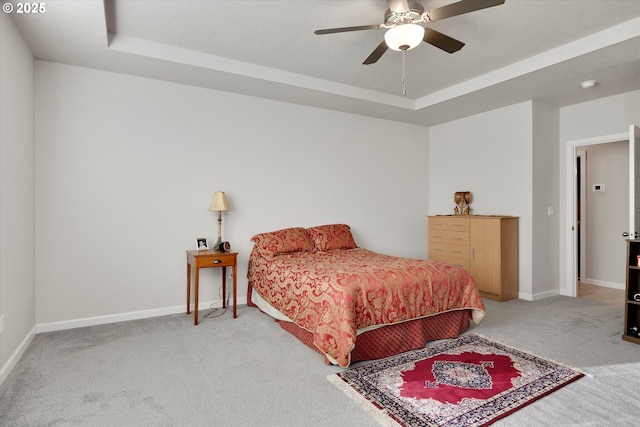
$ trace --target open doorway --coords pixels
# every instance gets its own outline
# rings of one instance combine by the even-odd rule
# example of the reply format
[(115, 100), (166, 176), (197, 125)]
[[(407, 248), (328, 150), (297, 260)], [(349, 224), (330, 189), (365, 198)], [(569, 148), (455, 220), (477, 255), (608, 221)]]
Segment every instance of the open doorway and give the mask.
[(624, 270), (616, 268), (625, 255), (624, 241), (620, 237), (620, 229), (624, 229), (628, 220), (629, 198), (628, 140), (619, 140), (600, 143), (577, 146), (575, 152), (575, 181), (576, 247), (574, 264), (576, 268), (576, 296), (624, 308)]
[(576, 247), (577, 252), (576, 257), (576, 269), (578, 282), (585, 277), (586, 259), (586, 227), (582, 227), (583, 221), (586, 225), (586, 167), (586, 151), (581, 148), (576, 151), (576, 234), (577, 238)]

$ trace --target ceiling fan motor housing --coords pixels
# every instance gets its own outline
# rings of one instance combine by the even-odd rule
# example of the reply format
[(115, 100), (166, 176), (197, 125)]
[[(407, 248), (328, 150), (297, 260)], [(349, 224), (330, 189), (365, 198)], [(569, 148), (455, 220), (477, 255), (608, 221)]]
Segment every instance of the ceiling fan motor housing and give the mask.
[(394, 12), (388, 9), (385, 14), (385, 26), (394, 26), (406, 24), (421, 20), (422, 16), (424, 12), (424, 8), (421, 4), (417, 3), (409, 3), (409, 11), (402, 13)]

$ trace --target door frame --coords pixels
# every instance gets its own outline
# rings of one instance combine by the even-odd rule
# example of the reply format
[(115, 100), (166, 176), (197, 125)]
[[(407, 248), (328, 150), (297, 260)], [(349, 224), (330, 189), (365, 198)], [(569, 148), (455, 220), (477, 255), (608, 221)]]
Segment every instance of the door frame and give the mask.
[[(587, 186), (586, 182), (587, 166), (587, 152), (581, 148), (585, 146), (578, 146), (576, 149), (576, 161), (579, 157), (581, 160), (580, 177), (581, 187), (577, 189), (577, 179), (576, 182), (576, 198), (578, 190), (580, 191), (580, 204), (579, 208), (580, 212), (580, 218), (579, 237), (579, 249), (576, 243), (576, 250), (578, 250), (576, 257), (576, 261), (579, 253), (579, 270), (576, 265), (576, 273), (580, 278), (585, 279), (586, 277), (586, 248), (587, 238), (586, 231), (588, 222), (586, 206)], [(576, 225), (577, 223), (577, 211), (576, 213)]]
[(576, 173), (577, 175), (577, 152), (580, 147), (599, 144), (623, 141), (629, 141), (630, 136), (629, 132), (616, 134), (567, 141), (566, 146), (565, 180), (566, 186), (565, 215), (565, 246), (566, 250), (565, 257), (567, 265), (565, 278), (560, 283), (560, 294), (573, 297), (577, 297), (577, 265), (576, 261), (577, 253), (577, 234), (574, 227), (577, 223), (576, 199), (577, 185)]

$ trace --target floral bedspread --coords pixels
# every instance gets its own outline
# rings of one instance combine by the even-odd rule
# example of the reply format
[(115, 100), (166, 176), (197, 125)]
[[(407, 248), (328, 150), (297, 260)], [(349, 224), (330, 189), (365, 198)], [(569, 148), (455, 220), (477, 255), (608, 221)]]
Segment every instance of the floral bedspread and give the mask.
[(248, 277), (250, 286), (266, 301), (301, 327), (313, 333), (315, 346), (344, 368), (350, 364), (350, 353), (356, 341), (358, 329), (401, 322), (452, 310), (471, 309), (473, 319), (477, 324), (484, 315), (484, 304), (472, 278), (466, 270), (442, 262), (395, 257), (376, 253), (362, 248), (311, 253), (301, 252), (265, 258), (254, 248), (249, 261)]

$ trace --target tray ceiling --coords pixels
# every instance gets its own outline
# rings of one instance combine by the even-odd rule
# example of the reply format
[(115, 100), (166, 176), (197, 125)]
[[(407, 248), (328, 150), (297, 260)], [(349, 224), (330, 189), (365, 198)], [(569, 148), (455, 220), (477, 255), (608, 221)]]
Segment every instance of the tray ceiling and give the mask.
[[(385, 0), (322, 1), (315, 0), (149, 1), (108, 0), (62, 1), (48, 0), (45, 14), (10, 15), (37, 59), (140, 76), (428, 126), (494, 108), (532, 99), (560, 107), (624, 92), (640, 89), (640, 0), (506, 0), (506, 4), (427, 24), (429, 27), (467, 43), (462, 50), (451, 55), (425, 43), (406, 53), (406, 96), (402, 96), (401, 53), (389, 50), (376, 64), (362, 66), (362, 62), (384, 37), (384, 29), (317, 36), (312, 32), (317, 29), (382, 23), (387, 5)], [(427, 10), (449, 4), (452, 0), (425, 0), (420, 2)], [(593, 78), (599, 83), (587, 91), (578, 83)]]

